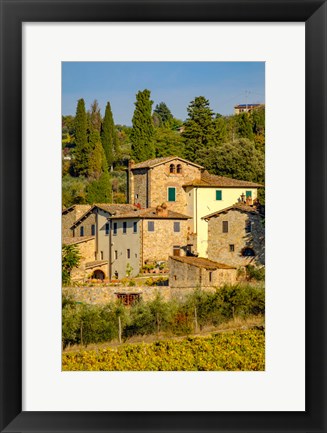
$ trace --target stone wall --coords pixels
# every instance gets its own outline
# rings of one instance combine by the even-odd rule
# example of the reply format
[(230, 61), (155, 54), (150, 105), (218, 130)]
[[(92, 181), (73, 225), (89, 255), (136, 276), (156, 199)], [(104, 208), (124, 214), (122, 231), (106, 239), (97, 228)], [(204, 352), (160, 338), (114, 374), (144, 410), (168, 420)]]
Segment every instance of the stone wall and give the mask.
[(173, 289), (188, 289), (193, 287), (197, 287), (203, 289), (220, 287), (226, 284), (235, 284), (237, 280), (237, 269), (221, 269), (211, 270), (181, 262), (171, 259), (169, 260), (170, 276), (170, 287)]
[[(176, 159), (163, 164), (161, 164), (151, 169), (149, 177), (151, 185), (149, 207), (154, 207), (163, 203), (167, 203), (168, 209), (185, 214), (187, 214), (188, 205), (187, 196), (183, 185), (195, 179), (200, 179), (201, 173), (200, 169), (192, 165), (183, 162)], [(168, 202), (168, 187), (176, 187), (176, 201), (172, 202)], [(176, 168), (179, 163), (181, 166), (181, 173), (170, 173), (170, 166), (173, 163)]]
[[(143, 263), (147, 261), (167, 261), (169, 256), (173, 254), (173, 246), (186, 246), (188, 243), (188, 220), (178, 220), (180, 222), (180, 232), (174, 232), (174, 223), (177, 220), (165, 219), (153, 219), (155, 228), (153, 232), (148, 232), (148, 220), (144, 220), (143, 233)], [(183, 254), (182, 250), (180, 254)]]
[(75, 205), (70, 208), (63, 211), (62, 214), (62, 236), (65, 237), (71, 237), (73, 236), (73, 232), (70, 228), (76, 220), (80, 218), (90, 207), (89, 205)]
[(78, 248), (79, 252), (81, 256), (80, 264), (78, 268), (74, 268), (71, 274), (72, 281), (77, 281), (84, 280), (89, 272), (85, 270), (85, 265), (87, 262), (91, 262), (95, 260), (95, 238), (93, 238), (88, 240), (80, 242), (75, 244)]
[(149, 207), (148, 202), (148, 180), (147, 175), (148, 169), (146, 168), (134, 169), (131, 176), (131, 182), (134, 184), (130, 187), (131, 191), (130, 204), (140, 204), (142, 208)]
[[(265, 264), (265, 235), (263, 222), (259, 214), (255, 214), (248, 212), (242, 212), (233, 208), (226, 213), (219, 214), (215, 217), (210, 218), (208, 222), (208, 259), (238, 267), (245, 266), (249, 264), (261, 266)], [(243, 249), (247, 247), (252, 248), (255, 253), (255, 257), (244, 257), (242, 254)], [(228, 221), (228, 233), (222, 233), (222, 221)], [(245, 229), (246, 224), (251, 224), (251, 232), (247, 233)], [(231, 245), (234, 245), (234, 251), (231, 251)]]
[(90, 213), (83, 221), (79, 223), (79, 225), (74, 228), (73, 232), (74, 236), (79, 237), (80, 235), (80, 229), (83, 225), (84, 229), (84, 236), (91, 236), (92, 234), (92, 230), (91, 226), (96, 224), (96, 216), (94, 213)]

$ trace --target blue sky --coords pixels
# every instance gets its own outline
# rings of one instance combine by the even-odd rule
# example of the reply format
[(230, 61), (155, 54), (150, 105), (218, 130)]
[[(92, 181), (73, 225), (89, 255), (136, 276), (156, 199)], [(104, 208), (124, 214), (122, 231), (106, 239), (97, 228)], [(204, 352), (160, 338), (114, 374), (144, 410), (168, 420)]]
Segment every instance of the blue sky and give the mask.
[(107, 101), (110, 101), (115, 123), (120, 124), (130, 125), (134, 109), (135, 95), (140, 90), (149, 89), (151, 93), (151, 98), (154, 102), (153, 107), (160, 102), (165, 102), (175, 117), (185, 121), (187, 114), (187, 106), (197, 96), (203, 96), (207, 98), (213, 111), (224, 115), (233, 114), (233, 106), (242, 103), (265, 103), (265, 66), (264, 62), (62, 62), (62, 115), (75, 114), (78, 99), (84, 98), (88, 110), (94, 99), (98, 100), (103, 115)]

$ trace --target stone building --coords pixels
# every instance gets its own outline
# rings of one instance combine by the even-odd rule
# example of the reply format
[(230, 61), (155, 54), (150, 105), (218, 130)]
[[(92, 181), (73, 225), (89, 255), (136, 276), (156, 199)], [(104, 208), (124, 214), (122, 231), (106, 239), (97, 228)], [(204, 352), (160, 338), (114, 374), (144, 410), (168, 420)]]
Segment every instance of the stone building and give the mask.
[(261, 266), (265, 264), (265, 236), (264, 217), (261, 209), (241, 203), (239, 203), (208, 215), (202, 219), (208, 223), (208, 258), (211, 260), (221, 261), (232, 266), (242, 267), (250, 264), (252, 265)]
[(152, 159), (136, 164), (132, 161), (130, 161), (128, 172), (128, 199), (129, 203), (138, 205), (142, 208), (147, 208), (154, 207), (163, 203), (167, 203), (169, 209), (182, 213), (186, 213), (187, 209), (187, 198), (183, 186), (186, 182), (190, 182), (201, 177), (201, 171), (203, 167), (181, 158), (180, 157), (167, 157)]
[(76, 245), (79, 253), (81, 257), (79, 267), (72, 270), (71, 277), (72, 281), (84, 281), (90, 278), (103, 279), (108, 276), (108, 261), (104, 260), (95, 260), (95, 236), (85, 236), (81, 237), (67, 237), (63, 238), (63, 245)]
[(68, 208), (63, 209), (62, 212), (62, 236), (65, 237), (71, 237), (73, 236), (73, 232), (71, 229), (71, 227), (75, 221), (79, 219), (84, 213), (88, 211), (91, 207), (90, 205), (73, 205)]
[(170, 255), (181, 255), (186, 254), (188, 250), (189, 228), (189, 217), (183, 214), (170, 210), (164, 205), (154, 208), (140, 209), (127, 213), (110, 217), (111, 229), (111, 261), (112, 276), (116, 275), (117, 278), (122, 278), (126, 276), (136, 276), (144, 265), (150, 263), (163, 262), (167, 262)]
[(169, 284), (171, 289), (182, 289), (207, 288), (220, 287), (226, 284), (236, 284), (237, 272), (236, 267), (231, 266), (213, 261), (205, 258), (195, 257), (182, 257), (170, 256), (169, 261)]
[(190, 241), (192, 245), (192, 251), (203, 257), (208, 257), (208, 237), (207, 224), (202, 218), (209, 213), (223, 209), (239, 201), (244, 197), (249, 198), (254, 202), (257, 198), (257, 191), (262, 185), (256, 183), (228, 178), (210, 174), (200, 166), (178, 157), (167, 157), (154, 159), (135, 164), (131, 162), (128, 170), (129, 202), (142, 208), (156, 206), (166, 201), (169, 209), (191, 216), (190, 226), (191, 230)]

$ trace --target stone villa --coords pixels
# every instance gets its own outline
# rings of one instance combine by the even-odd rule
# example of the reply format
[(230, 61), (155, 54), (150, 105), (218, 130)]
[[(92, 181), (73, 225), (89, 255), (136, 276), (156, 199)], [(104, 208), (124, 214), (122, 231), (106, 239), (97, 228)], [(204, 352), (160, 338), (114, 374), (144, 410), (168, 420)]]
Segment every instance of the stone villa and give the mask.
[[(181, 158), (173, 156), (153, 159), (136, 164), (131, 160), (127, 172), (128, 204), (97, 204), (85, 207), (83, 212), (76, 205), (63, 211), (63, 237), (75, 239), (81, 249), (82, 237), (88, 238), (87, 245), (93, 245), (93, 252), (89, 250), (84, 266), (84, 278), (88, 277), (91, 270), (93, 276), (100, 275), (104, 278), (124, 277), (137, 275), (145, 264), (151, 262), (168, 262), (175, 267), (193, 266), (194, 269), (207, 269), (202, 266), (186, 264), (185, 259), (198, 257), (198, 259), (211, 261), (210, 266), (227, 266), (225, 278), (233, 273), (236, 266), (242, 266), (255, 258), (261, 263), (264, 256), (264, 226), (260, 234), (261, 249), (254, 237), (258, 232), (257, 227), (258, 215), (252, 204), (257, 200), (257, 189), (262, 186), (256, 183), (233, 179), (209, 174), (203, 167)], [(252, 240), (245, 240), (227, 239), (226, 233), (216, 228), (221, 225), (221, 219), (226, 220), (226, 215), (233, 220), (230, 227), (240, 226), (244, 232), (245, 218), (250, 219), (253, 224)], [(232, 255), (226, 253), (226, 242), (235, 247), (235, 260), (231, 260)], [(234, 206), (241, 205), (246, 201), (249, 208), (246, 212), (238, 210)], [(211, 270), (211, 283), (216, 284), (216, 277), (219, 273)], [(251, 247), (255, 255), (250, 257)]]

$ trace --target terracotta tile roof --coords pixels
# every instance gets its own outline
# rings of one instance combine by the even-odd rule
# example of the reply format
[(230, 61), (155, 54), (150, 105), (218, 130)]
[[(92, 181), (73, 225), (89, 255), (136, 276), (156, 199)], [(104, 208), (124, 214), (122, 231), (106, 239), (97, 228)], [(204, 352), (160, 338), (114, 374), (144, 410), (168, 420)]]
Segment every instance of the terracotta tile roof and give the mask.
[(263, 185), (256, 183), (220, 176), (214, 175), (207, 172), (209, 171), (203, 171), (201, 174), (201, 179), (192, 181), (182, 186), (188, 186), (211, 187), (250, 187), (255, 188), (262, 187)]
[(138, 163), (132, 165), (131, 168), (132, 169), (147, 168), (151, 168), (158, 165), (177, 159), (191, 165), (195, 166), (199, 168), (203, 168), (203, 167), (197, 164), (184, 159), (176, 156), (171, 156), (167, 157), (164, 157), (156, 158), (148, 160)]
[(206, 270), (227, 269), (236, 269), (236, 267), (231, 266), (213, 261), (209, 260), (210, 259), (200, 257), (180, 256), (170, 256), (171, 259), (187, 264), (198, 267), (208, 269)]
[(67, 208), (63, 208), (62, 210), (62, 214), (65, 214), (69, 212), (74, 210), (75, 209), (79, 211), (84, 213), (91, 208), (91, 205), (87, 204), (75, 204)]
[(206, 220), (216, 216), (222, 213), (226, 213), (231, 210), (237, 210), (243, 212), (248, 212), (254, 214), (262, 215), (263, 213), (261, 208), (258, 208), (254, 206), (250, 206), (242, 203), (237, 203), (233, 205), (223, 209), (216, 211), (201, 218), (202, 219)]
[(87, 269), (108, 264), (108, 260), (99, 260), (97, 261), (88, 262), (85, 264), (85, 268)]
[(102, 203), (98, 203), (96, 204), (95, 204), (86, 211), (80, 218), (76, 220), (72, 226), (70, 227), (71, 229), (80, 224), (88, 215), (92, 213), (95, 208), (98, 208), (103, 210), (111, 215), (114, 215), (122, 213), (131, 211), (138, 208), (136, 206), (129, 204), (116, 204)]
[(62, 239), (62, 243), (65, 245), (70, 245), (79, 243), (88, 241), (96, 238), (94, 237), (96, 236), (82, 236), (80, 237), (65, 237)]
[(191, 219), (191, 217), (174, 211), (169, 210), (168, 209), (166, 214), (158, 213), (160, 214), (157, 213), (156, 208), (148, 208), (144, 209), (135, 209), (133, 212), (123, 213), (111, 217), (111, 219), (126, 219), (131, 218), (152, 219)]

